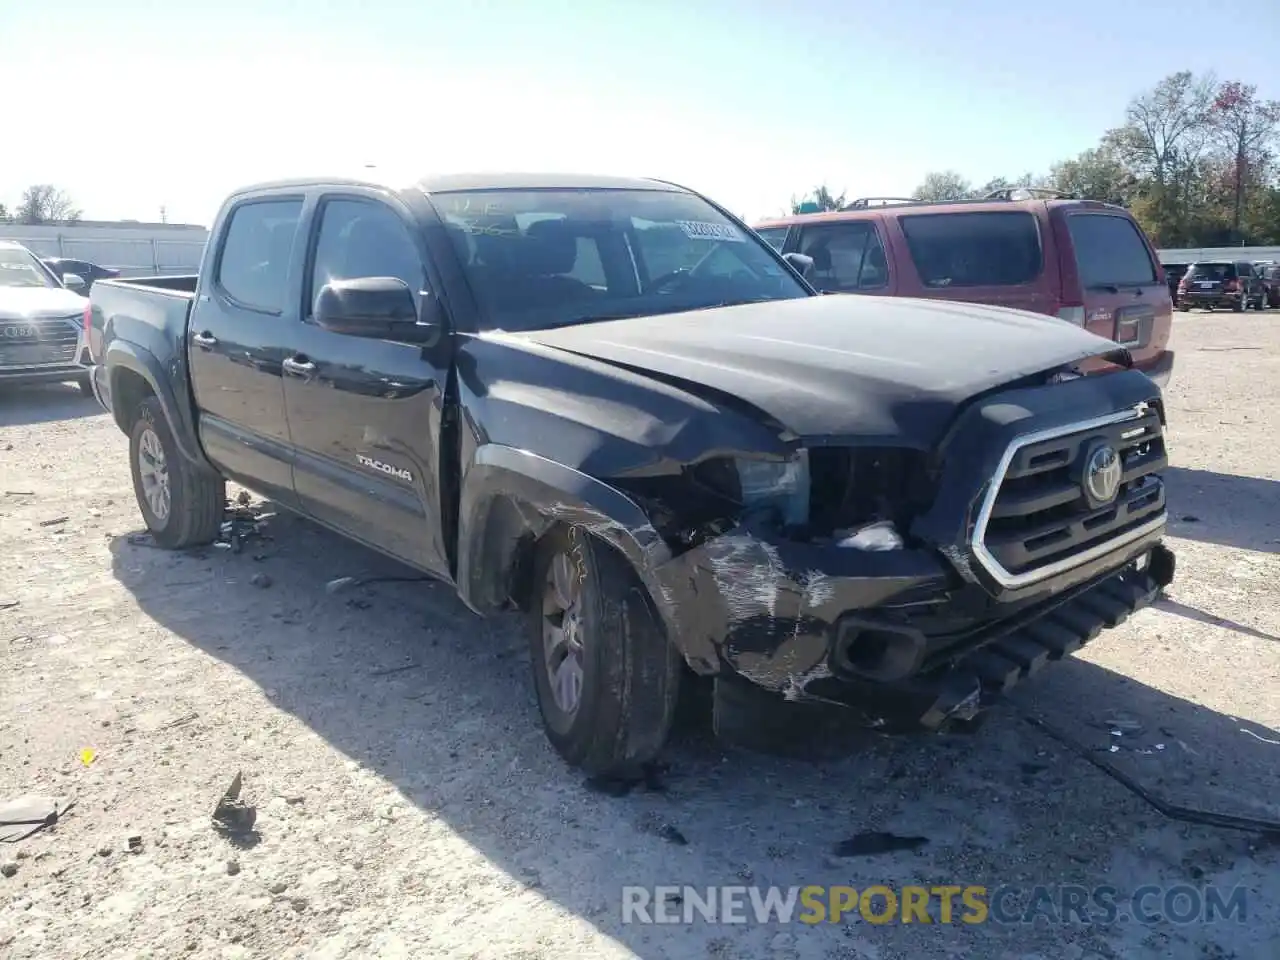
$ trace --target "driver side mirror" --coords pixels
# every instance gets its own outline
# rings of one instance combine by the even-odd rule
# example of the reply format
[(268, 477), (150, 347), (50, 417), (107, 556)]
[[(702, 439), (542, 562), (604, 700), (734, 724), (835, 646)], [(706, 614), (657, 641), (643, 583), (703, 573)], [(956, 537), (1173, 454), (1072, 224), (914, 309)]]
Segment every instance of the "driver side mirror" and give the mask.
[(434, 343), (441, 330), (438, 316), (420, 319), (414, 294), (403, 280), (390, 277), (365, 277), (345, 280), (336, 280), (324, 285), (317, 295), (313, 310), (313, 319), (318, 326), (332, 332), (350, 336), (425, 344)]
[(791, 252), (783, 254), (784, 260), (803, 277), (807, 279), (814, 266), (814, 261), (812, 257), (796, 252)]
[(66, 273), (62, 275), (62, 283), (65, 288), (73, 292), (83, 294), (87, 286), (86, 281), (80, 275), (73, 273)]

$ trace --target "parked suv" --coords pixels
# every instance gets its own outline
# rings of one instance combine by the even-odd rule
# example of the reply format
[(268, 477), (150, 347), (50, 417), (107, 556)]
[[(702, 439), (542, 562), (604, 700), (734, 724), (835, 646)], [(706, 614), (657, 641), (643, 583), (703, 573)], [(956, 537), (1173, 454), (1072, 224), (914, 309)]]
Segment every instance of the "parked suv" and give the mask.
[(1250, 306), (1262, 311), (1266, 307), (1267, 289), (1262, 278), (1249, 261), (1206, 261), (1192, 264), (1179, 284), (1178, 309), (1184, 312), (1196, 306), (1210, 309), (1225, 306), (1239, 313)]
[(1274, 308), (1280, 308), (1280, 264), (1275, 261), (1262, 261), (1254, 264), (1255, 270), (1261, 276), (1264, 286), (1267, 306)]
[[(1022, 309), (1066, 320), (1126, 346), (1139, 369), (1160, 382), (1168, 381), (1174, 356), (1167, 346), (1171, 330), (1172, 301), (1158, 257), (1139, 226), (1124, 208), (1092, 201), (1036, 196), (1040, 191), (1004, 192), (979, 200), (929, 203), (891, 198), (861, 199), (837, 212), (792, 216), (757, 224), (755, 230), (779, 252), (803, 254), (814, 260), (807, 279), (823, 291), (964, 301)], [(1085, 372), (1096, 372), (1107, 367), (1101, 363)]]

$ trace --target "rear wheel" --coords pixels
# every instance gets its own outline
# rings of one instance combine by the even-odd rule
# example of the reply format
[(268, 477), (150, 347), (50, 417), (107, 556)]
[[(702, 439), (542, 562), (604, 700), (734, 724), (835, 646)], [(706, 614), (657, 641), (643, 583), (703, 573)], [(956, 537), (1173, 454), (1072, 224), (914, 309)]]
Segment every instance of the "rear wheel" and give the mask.
[(576, 529), (552, 531), (540, 542), (534, 572), (529, 638), (536, 694), (546, 735), (559, 754), (569, 763), (592, 775), (633, 775), (660, 752), (671, 728), (678, 699), (682, 664), (638, 578), (623, 557), (606, 544)]
[(1232, 301), (1231, 308), (1233, 312), (1242, 312), (1246, 304), (1246, 300), (1243, 296), (1239, 300)]
[(157, 544), (172, 550), (211, 543), (220, 531), (225, 505), (225, 485), (221, 478), (199, 471), (179, 453), (166, 419), (156, 400), (151, 398), (142, 402), (130, 436), (131, 467), (136, 498), (147, 527)]

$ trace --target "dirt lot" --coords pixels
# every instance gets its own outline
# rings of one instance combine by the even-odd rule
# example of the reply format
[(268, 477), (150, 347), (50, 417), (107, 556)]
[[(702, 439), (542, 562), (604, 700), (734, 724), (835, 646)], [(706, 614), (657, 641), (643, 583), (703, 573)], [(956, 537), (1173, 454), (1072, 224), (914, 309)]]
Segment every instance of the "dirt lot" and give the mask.
[[(590, 791), (554, 757), (537, 726), (519, 623), (473, 618), (442, 586), (394, 583), (326, 593), (331, 578), (395, 572), (386, 561), (288, 516), (268, 520), (265, 540), (176, 556), (130, 540), (142, 528), (128, 477), (125, 437), (71, 386), (0, 391), (0, 800), (26, 793), (74, 796), (76, 805), (57, 827), (0, 848), (0, 955), (11, 957), (539, 957), (1070, 958), (1249, 958), (1280, 955), (1280, 844), (1253, 834), (1171, 821), (1005, 707), (974, 735), (872, 743), (841, 759), (812, 763), (723, 751), (695, 729), (673, 747), (664, 789), (613, 797)], [(1215, 810), (1280, 818), (1280, 391), (1280, 313), (1241, 316), (1192, 314), (1176, 319), (1177, 374), (1169, 392), (1174, 461), (1172, 542), (1180, 573), (1166, 601), (1025, 686), (1017, 702), (1042, 713), (1162, 797)], [(622, 884), (882, 884), (1111, 884), (1123, 899), (1143, 884), (1245, 887), (1246, 918), (1199, 923), (1021, 924), (628, 925), (621, 922)], [(211, 808), (238, 770), (257, 813), (258, 843), (236, 847), (210, 829)], [(868, 829), (928, 838), (918, 849), (843, 860), (832, 855), (838, 841)]]

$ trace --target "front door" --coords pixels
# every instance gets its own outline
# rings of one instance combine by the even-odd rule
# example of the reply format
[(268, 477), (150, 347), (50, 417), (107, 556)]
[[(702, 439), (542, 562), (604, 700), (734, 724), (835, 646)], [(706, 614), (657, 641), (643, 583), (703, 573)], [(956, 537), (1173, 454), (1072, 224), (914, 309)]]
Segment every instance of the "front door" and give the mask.
[(209, 275), (202, 276), (188, 331), (187, 347), (201, 442), (208, 457), (224, 474), (287, 506), (295, 506), (289, 439), (281, 377), (282, 362), (298, 319), (296, 305), (290, 295), (292, 252), (301, 226), (303, 197), (267, 195), (244, 202), (228, 210), (225, 228), (216, 229), (213, 236), (222, 238)]
[(379, 195), (344, 194), (322, 196), (310, 231), (308, 269), (302, 288), (303, 321), (295, 336), (296, 350), (284, 359), (284, 390), (295, 459), (295, 488), (303, 510), (326, 525), (428, 571), (447, 577), (450, 572), (441, 516), (439, 441), (447, 363), (436, 358), (436, 353), (417, 345), (337, 334), (318, 327), (311, 316), (317, 293), (327, 281), (368, 277), (398, 277), (421, 297), (429, 296), (425, 248), (406, 214)]

